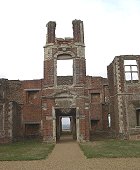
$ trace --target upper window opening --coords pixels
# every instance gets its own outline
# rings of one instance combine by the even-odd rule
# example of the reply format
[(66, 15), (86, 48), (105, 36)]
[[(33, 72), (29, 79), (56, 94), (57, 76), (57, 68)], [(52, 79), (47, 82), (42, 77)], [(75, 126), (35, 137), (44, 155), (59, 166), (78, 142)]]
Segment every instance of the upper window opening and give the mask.
[(73, 60), (72, 59), (69, 59), (65, 60), (57, 60), (57, 76), (73, 76)]
[(91, 93), (91, 103), (98, 102), (96, 103), (100, 103), (100, 93)]
[(138, 74), (138, 70), (137, 61), (135, 60), (124, 60), (124, 64), (125, 76), (126, 81), (131, 81), (131, 82), (139, 79)]
[(37, 104), (38, 103), (38, 99), (39, 91), (28, 91), (27, 94), (27, 103), (33, 104)]

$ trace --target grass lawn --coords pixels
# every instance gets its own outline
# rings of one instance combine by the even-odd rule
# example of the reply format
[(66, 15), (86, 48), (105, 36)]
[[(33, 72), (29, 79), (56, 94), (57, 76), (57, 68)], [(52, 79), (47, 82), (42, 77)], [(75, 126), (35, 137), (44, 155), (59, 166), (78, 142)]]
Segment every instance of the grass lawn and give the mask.
[(41, 143), (43, 142), (35, 140), (34, 140), (31, 140), (27, 141), (19, 142), (8, 144), (4, 144), (0, 145), (0, 161), (4, 161), (6, 160), (10, 161), (21, 160), (36, 160), (45, 159), (48, 155), (53, 149), (54, 148), (54, 144)]
[(84, 155), (88, 158), (104, 158), (102, 157), (111, 158), (119, 158), (136, 157), (140, 157), (140, 141), (135, 141), (117, 140), (105, 140), (103, 141), (97, 141), (85, 143), (80, 145), (81, 148), (84, 153)]

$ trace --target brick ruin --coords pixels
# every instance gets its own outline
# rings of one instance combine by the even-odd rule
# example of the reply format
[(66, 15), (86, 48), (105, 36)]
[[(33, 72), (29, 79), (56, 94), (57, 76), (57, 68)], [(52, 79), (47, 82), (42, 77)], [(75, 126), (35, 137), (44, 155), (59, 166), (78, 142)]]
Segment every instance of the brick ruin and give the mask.
[(107, 67), (108, 73), (109, 92), (110, 104), (110, 108), (109, 112), (111, 116), (111, 127), (112, 131), (114, 131), (116, 136), (120, 138), (127, 139), (140, 139), (140, 55), (124, 55), (120, 56), (116, 56), (111, 64)]
[[(36, 137), (40, 137), (43, 141), (52, 142), (56, 142), (60, 140), (62, 129), (62, 118), (66, 116), (70, 118), (71, 133), (74, 139), (79, 142), (88, 141), (92, 138), (98, 136), (107, 137), (105, 136), (127, 139), (140, 139), (140, 59), (140, 55), (133, 56), (135, 55), (116, 56), (112, 62), (107, 68), (108, 78), (98, 77), (86, 76), (86, 62), (85, 55), (84, 32), (83, 22), (80, 20), (72, 20), (73, 32), (73, 38), (56, 38), (55, 33), (56, 27), (56, 23), (52, 21), (48, 22), (47, 29), (46, 43), (44, 47), (44, 78), (39, 80), (33, 80), (17, 81), (5, 79), (0, 79), (0, 143), (7, 143), (21, 138)], [(72, 71), (72, 75), (63, 76), (59, 76), (57, 72), (59, 61), (71, 61), (72, 61), (73, 70)], [(65, 73), (65, 65), (62, 65), (64, 71)]]

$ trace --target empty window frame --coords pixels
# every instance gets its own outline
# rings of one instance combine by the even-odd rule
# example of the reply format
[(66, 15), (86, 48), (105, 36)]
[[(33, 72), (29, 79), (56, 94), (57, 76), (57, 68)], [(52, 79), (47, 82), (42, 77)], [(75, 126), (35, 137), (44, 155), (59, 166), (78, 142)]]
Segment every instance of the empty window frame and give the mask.
[(27, 91), (27, 103), (32, 104), (37, 104), (38, 103), (39, 91), (37, 90), (33, 90), (31, 91)]
[(100, 103), (100, 93), (91, 93), (91, 103)]
[(94, 133), (95, 132), (97, 127), (98, 127), (99, 120), (96, 120), (92, 119), (91, 122), (91, 129)]
[(108, 128), (112, 127), (111, 126), (111, 116), (109, 112), (107, 116), (108, 124)]
[(57, 76), (73, 76), (73, 59), (67, 59), (65, 60), (57, 60)]
[(125, 77), (126, 81), (131, 81), (132, 82), (136, 80), (139, 80), (138, 74), (138, 70), (137, 61), (135, 60), (124, 60), (124, 65)]

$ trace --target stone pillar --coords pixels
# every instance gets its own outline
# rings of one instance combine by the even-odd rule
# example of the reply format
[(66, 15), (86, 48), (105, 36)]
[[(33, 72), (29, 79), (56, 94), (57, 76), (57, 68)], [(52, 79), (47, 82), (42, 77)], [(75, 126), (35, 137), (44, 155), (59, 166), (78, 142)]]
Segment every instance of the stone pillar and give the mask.
[(72, 117), (73, 121), (72, 120), (73, 124), (72, 131), (74, 141), (76, 138), (76, 117), (74, 116)]
[(80, 142), (80, 129), (79, 116), (79, 107), (77, 107), (76, 110), (76, 129), (77, 137), (77, 141)]
[(89, 108), (87, 108), (89, 107), (85, 108), (85, 140), (88, 141), (90, 140), (90, 129), (89, 116)]
[(56, 119), (55, 110), (53, 106), (52, 110), (53, 122), (53, 139), (55, 143), (56, 141)]
[(11, 102), (9, 102), (8, 113), (8, 137), (11, 141), (13, 138), (13, 103)]
[(70, 132), (72, 132), (72, 117), (68, 117), (70, 118)]
[(62, 117), (60, 117), (60, 136), (62, 133)]
[(59, 118), (56, 114), (56, 140), (57, 142), (60, 138), (59, 133)]

